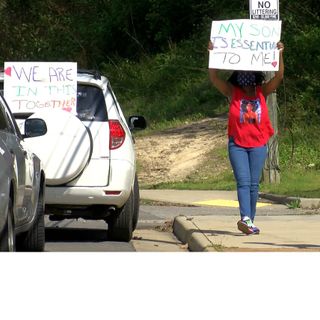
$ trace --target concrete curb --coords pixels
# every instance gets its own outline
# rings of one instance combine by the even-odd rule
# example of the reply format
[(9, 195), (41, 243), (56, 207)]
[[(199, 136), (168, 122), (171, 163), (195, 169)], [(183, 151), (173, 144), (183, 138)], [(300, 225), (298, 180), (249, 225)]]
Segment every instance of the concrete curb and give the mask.
[(195, 252), (212, 251), (216, 251), (213, 245), (210, 241), (198, 227), (192, 222), (192, 218), (188, 218), (185, 216), (179, 216), (174, 219), (173, 228), (173, 232), (178, 239), (183, 243), (188, 245), (188, 250)]
[(286, 205), (294, 204), (295, 203), (299, 204), (299, 207), (303, 209), (319, 209), (320, 207), (320, 199), (316, 198), (303, 198), (286, 196), (276, 195), (273, 194), (259, 193), (259, 197), (263, 199), (270, 200), (270, 201)]

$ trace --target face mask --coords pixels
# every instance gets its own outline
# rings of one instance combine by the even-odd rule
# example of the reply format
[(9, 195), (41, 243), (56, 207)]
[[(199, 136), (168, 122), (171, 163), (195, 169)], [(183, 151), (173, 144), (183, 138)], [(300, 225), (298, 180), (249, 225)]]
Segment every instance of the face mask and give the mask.
[(256, 84), (256, 79), (255, 74), (254, 74), (251, 72), (239, 72), (237, 76), (237, 81), (239, 85), (243, 87), (248, 86), (255, 86)]

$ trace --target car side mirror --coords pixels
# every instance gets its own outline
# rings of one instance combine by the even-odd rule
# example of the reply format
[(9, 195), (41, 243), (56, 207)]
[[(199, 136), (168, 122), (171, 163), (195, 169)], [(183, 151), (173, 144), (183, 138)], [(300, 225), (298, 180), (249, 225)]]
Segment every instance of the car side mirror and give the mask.
[(130, 130), (142, 130), (146, 129), (147, 125), (145, 118), (142, 116), (130, 116), (128, 120), (128, 123)]
[(23, 137), (26, 138), (36, 137), (45, 135), (47, 132), (47, 127), (45, 122), (43, 119), (35, 118), (29, 118), (25, 120), (24, 127), (24, 133)]

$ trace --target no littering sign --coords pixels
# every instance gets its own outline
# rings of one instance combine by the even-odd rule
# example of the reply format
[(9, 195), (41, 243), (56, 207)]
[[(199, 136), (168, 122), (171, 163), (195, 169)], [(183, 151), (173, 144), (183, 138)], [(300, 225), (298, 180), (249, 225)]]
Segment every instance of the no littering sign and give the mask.
[(273, 20), (279, 20), (279, 1), (277, 0), (250, 0), (250, 18), (252, 19)]

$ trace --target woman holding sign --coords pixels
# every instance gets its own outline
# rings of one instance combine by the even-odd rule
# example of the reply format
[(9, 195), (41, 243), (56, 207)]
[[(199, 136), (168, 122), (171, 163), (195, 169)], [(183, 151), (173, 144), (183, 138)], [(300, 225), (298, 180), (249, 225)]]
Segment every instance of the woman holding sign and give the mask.
[[(274, 133), (268, 114), (268, 109), (266, 103), (266, 98), (270, 94), (279, 86), (282, 81), (284, 73), (283, 52), (284, 46), (281, 42), (277, 42), (277, 47), (279, 51), (279, 70), (275, 72), (275, 76), (267, 82), (264, 81), (264, 76), (263, 72), (253, 71), (234, 71), (228, 81), (226, 81), (220, 78), (216, 69), (209, 68), (210, 79), (214, 86), (224, 95), (230, 99), (230, 103), (228, 125), (228, 133), (229, 141), (228, 145), (229, 157), (237, 184), (237, 191), (241, 218), (237, 224), (239, 230), (246, 234), (257, 234), (261, 231), (254, 224), (254, 220), (256, 212), (256, 205), (258, 197), (259, 181), (267, 154), (267, 143), (269, 139)], [(209, 42), (208, 50), (214, 50), (212, 42)]]

